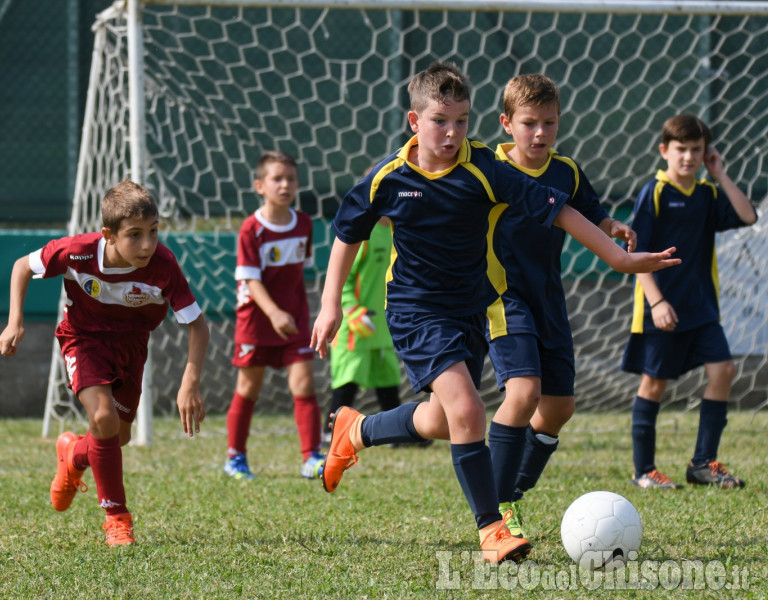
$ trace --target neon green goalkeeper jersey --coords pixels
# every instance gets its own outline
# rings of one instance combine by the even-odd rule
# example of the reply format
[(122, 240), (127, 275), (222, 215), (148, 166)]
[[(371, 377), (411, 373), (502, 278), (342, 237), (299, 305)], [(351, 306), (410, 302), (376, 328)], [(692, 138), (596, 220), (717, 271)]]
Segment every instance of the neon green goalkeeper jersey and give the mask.
[(384, 348), (394, 348), (385, 319), (386, 275), (389, 266), (392, 247), (392, 235), (390, 227), (379, 223), (373, 228), (369, 240), (362, 242), (349, 275), (342, 290), (342, 308), (346, 314), (356, 307), (365, 307), (368, 311), (368, 315), (375, 325), (375, 332), (369, 337), (356, 336), (350, 332), (348, 320), (344, 319), (334, 344), (338, 349), (357, 350), (366, 350)]

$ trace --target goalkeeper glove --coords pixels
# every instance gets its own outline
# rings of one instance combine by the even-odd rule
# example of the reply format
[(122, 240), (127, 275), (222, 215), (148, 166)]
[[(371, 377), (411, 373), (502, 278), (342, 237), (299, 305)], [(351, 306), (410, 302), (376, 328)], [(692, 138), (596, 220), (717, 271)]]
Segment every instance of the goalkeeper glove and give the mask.
[(369, 315), (367, 308), (360, 306), (354, 306), (346, 312), (350, 331), (356, 336), (360, 338), (366, 338), (371, 336), (375, 333), (376, 328)]

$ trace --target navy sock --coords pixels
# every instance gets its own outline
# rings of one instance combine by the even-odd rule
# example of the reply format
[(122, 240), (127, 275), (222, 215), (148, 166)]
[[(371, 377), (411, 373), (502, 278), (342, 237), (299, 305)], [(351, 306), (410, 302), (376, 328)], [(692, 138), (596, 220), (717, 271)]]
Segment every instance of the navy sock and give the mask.
[(525, 449), (515, 485), (512, 501), (517, 501), (521, 499), (524, 493), (535, 486), (542, 474), (550, 458), (559, 445), (558, 437), (545, 434), (549, 438), (547, 442), (543, 441), (537, 437), (537, 433), (529, 426), (526, 431), (526, 438)]
[(462, 444), (451, 444), (452, 459), (457, 479), (475, 517), (478, 529), (482, 528), (502, 519), (498, 509), (498, 499), (494, 479), (492, 462), (490, 452), (483, 439), (477, 442)]
[(716, 459), (722, 433), (727, 423), (727, 402), (702, 399), (700, 407), (700, 418), (696, 444), (692, 463), (697, 466), (710, 462)]
[(499, 502), (511, 502), (519, 470), (525, 450), (527, 426), (518, 427), (505, 425), (492, 421), (489, 428), (488, 439), (488, 446), (492, 460), (494, 477), (496, 483)]
[(635, 469), (635, 478), (655, 469), (656, 422), (660, 404), (637, 396), (635, 400), (632, 412), (632, 429), (633, 457)]
[(417, 433), (413, 423), (413, 413), (420, 402), (411, 402), (390, 410), (368, 416), (363, 420), (361, 430), (362, 440), (365, 447), (384, 445), (392, 443), (400, 443), (421, 442), (425, 440)]

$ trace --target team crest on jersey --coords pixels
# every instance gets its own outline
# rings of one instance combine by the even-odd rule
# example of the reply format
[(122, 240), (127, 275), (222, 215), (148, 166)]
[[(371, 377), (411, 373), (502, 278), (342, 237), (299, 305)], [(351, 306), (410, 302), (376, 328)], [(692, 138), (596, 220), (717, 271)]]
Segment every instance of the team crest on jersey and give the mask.
[(134, 285), (131, 290), (124, 295), (124, 299), (127, 304), (131, 306), (140, 306), (146, 303), (149, 298), (149, 294), (141, 290), (138, 286)]
[(82, 289), (91, 297), (96, 298), (100, 295), (102, 291), (102, 286), (98, 279), (93, 278), (85, 280), (82, 285)]
[(271, 263), (276, 263), (280, 260), (281, 256), (281, 254), (280, 249), (276, 246), (272, 246), (274, 247), (270, 248), (269, 255), (269, 259)]

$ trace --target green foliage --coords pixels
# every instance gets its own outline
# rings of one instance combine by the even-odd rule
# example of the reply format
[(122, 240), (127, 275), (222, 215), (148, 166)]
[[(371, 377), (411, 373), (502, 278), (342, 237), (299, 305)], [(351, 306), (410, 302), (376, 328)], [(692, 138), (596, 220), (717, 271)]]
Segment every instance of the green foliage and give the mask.
[[(631, 486), (631, 446), (628, 414), (578, 414), (564, 430), (561, 445), (538, 487), (524, 498), (524, 515), (534, 548), (531, 558), (544, 570), (571, 576), (575, 573), (559, 541), (559, 521), (569, 503), (584, 492), (600, 489), (615, 491), (632, 500), (642, 517), (645, 531), (639, 559), (682, 564), (685, 560), (723, 563), (729, 584), (735, 568), (749, 589), (665, 589), (660, 582), (653, 590), (590, 590), (570, 578), (567, 589), (546, 589), (545, 582), (528, 589), (506, 589), (517, 567), (492, 568), (473, 563), (471, 553), (479, 548), (474, 522), (454, 476), (447, 441), (426, 448), (376, 448), (365, 451), (334, 494), (325, 494), (320, 483), (301, 479), (296, 429), (290, 416), (256, 414), (249, 443), (249, 460), (257, 481), (232, 481), (222, 471), (226, 441), (224, 417), (208, 418), (196, 439), (185, 438), (176, 419), (156, 420), (154, 445), (147, 448), (130, 446), (123, 449), (127, 495), (135, 523), (136, 547), (108, 549), (101, 530), (104, 514), (97, 504), (91, 473), (84, 477), (91, 490), (78, 496), (67, 513), (58, 514), (49, 505), (48, 488), (55, 469), (54, 441), (40, 438), (41, 422), (34, 420), (0, 420), (0, 597), (9, 599), (48, 598), (211, 598), (308, 599), (511, 598), (584, 598), (605, 597), (650, 598), (763, 598), (768, 596), (768, 556), (766, 549), (768, 489), (765, 482), (765, 436), (768, 414), (731, 414), (720, 454), (747, 483), (745, 490), (728, 491), (687, 487), (677, 492), (644, 491)], [(684, 469), (695, 440), (696, 414), (664, 412), (660, 417), (658, 467), (677, 481), (684, 481)]]

